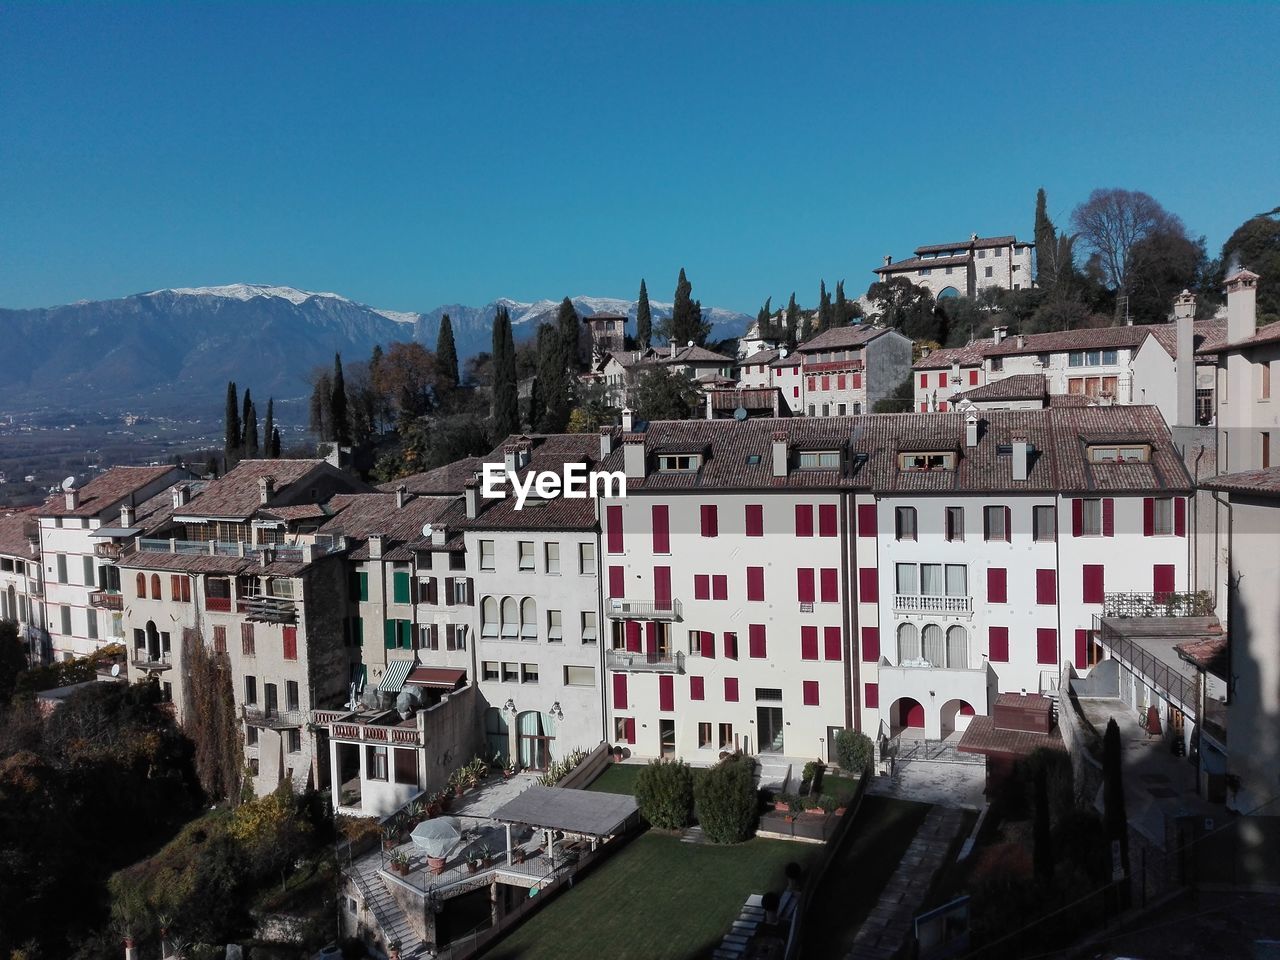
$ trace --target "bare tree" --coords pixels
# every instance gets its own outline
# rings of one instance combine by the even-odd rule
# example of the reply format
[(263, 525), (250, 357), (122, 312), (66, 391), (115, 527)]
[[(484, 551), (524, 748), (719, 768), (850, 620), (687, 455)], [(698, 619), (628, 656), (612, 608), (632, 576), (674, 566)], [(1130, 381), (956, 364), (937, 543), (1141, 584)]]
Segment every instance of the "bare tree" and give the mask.
[(1105, 282), (1120, 295), (1128, 295), (1132, 249), (1135, 244), (1159, 231), (1166, 231), (1185, 236), (1185, 228), (1178, 217), (1168, 212), (1153, 198), (1144, 192), (1111, 188), (1094, 190), (1086, 201), (1074, 209), (1071, 218), (1072, 226), (1085, 248), (1098, 256)]

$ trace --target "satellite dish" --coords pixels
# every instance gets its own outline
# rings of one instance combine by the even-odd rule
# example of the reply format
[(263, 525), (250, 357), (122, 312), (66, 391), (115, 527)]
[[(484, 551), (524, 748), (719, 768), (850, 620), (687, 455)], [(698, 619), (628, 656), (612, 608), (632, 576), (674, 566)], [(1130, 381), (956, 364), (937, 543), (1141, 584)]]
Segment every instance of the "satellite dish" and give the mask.
[(433, 525), (430, 523), (425, 523), (421, 529), (421, 534), (423, 538), (431, 538), (433, 534)]
[(75, 476), (67, 476), (61, 484), (61, 489), (65, 492), (71, 492), (75, 486)]
[(735, 410), (733, 415), (735, 420), (740, 421), (745, 421), (748, 416), (747, 410), (743, 407), (739, 406)]
[(112, 665), (110, 673), (112, 677), (119, 677), (120, 673), (120, 666), (118, 663)]
[(779, 348), (779, 357), (784, 358), (788, 356), (788, 349), (784, 346)]

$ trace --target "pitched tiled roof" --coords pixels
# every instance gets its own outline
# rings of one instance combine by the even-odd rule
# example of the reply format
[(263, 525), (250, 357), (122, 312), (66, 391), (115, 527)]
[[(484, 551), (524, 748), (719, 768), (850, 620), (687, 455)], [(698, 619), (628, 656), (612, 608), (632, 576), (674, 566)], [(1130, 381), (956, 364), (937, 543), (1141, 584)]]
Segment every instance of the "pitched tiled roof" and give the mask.
[(1199, 669), (1216, 673), (1225, 673), (1229, 642), (1226, 633), (1219, 635), (1175, 644), (1174, 649), (1183, 659)]
[(393, 492), (403, 484), (409, 493), (421, 495), (461, 495), (466, 483), (480, 469), (481, 459), (476, 457), (468, 457), (423, 473), (416, 474), (379, 485), (378, 489), (382, 491)]
[(739, 361), (739, 366), (760, 365), (770, 364), (779, 357), (780, 351), (777, 349), (764, 348), (759, 350), (755, 353)]
[(798, 345), (796, 349), (797, 353), (808, 353), (826, 350), (845, 349), (860, 346), (888, 332), (888, 328), (872, 324), (854, 324), (846, 326), (830, 328)]
[(38, 528), (35, 513), (28, 511), (0, 515), (0, 554), (27, 559), (33, 558), (29, 544), (29, 535), (36, 535)]
[(1243, 340), (1228, 345), (1225, 341), (1225, 332), (1222, 340), (1216, 346), (1206, 346), (1205, 350), (1216, 350), (1220, 352), (1227, 349), (1251, 348), (1256, 346), (1268, 344), (1280, 341), (1280, 321), (1260, 327), (1255, 334)]
[(217, 555), (172, 553), (160, 551), (134, 551), (121, 557), (117, 564), (120, 568), (153, 571), (184, 572), (194, 574), (218, 574), (232, 576), (244, 573), (258, 573), (262, 575), (288, 577), (300, 575), (307, 567), (306, 563), (290, 560), (276, 560), (265, 565), (256, 557), (241, 558)]
[(875, 268), (873, 272), (880, 273), (890, 273), (914, 269), (953, 266), (967, 266), (970, 257), (966, 254), (958, 256), (928, 258), (914, 257)]
[(966, 249), (971, 246), (975, 249), (982, 249), (1007, 246), (1016, 243), (1016, 236), (1012, 235), (1001, 236), (984, 238), (980, 237), (975, 240), (967, 240), (955, 243), (928, 245), (917, 247), (914, 252), (920, 254), (958, 249)]
[(224, 476), (210, 483), (197, 502), (191, 505), (191, 516), (244, 520), (251, 516), (263, 506), (260, 499), (259, 480), (268, 477), (273, 481), (274, 496), (279, 496), (285, 489), (312, 473), (327, 467), (327, 462), (320, 459), (243, 460)]
[(297, 505), (284, 505), (267, 507), (256, 511), (265, 518), (293, 521), (323, 518), (330, 515), (321, 504), (299, 504)]
[(990, 337), (970, 342), (963, 346), (933, 350), (927, 356), (923, 356), (913, 364), (914, 369), (924, 370), (949, 368), (958, 362), (963, 367), (981, 365), (986, 351), (994, 342)]
[(1018, 374), (994, 381), (951, 396), (951, 401), (956, 402), (965, 399), (975, 401), (1044, 399), (1047, 395), (1047, 382), (1044, 374)]
[(1245, 471), (1220, 475), (1202, 482), (1201, 487), (1229, 493), (1239, 493), (1262, 497), (1280, 497), (1280, 466), (1271, 468)]
[[(169, 488), (155, 495), (135, 507), (133, 527), (142, 529), (142, 536), (152, 537), (169, 525), (174, 513), (173, 500), (173, 488)], [(188, 506), (179, 509), (188, 509), (193, 500), (207, 487), (209, 481), (201, 480), (184, 480), (189, 492)], [(109, 524), (117, 521), (109, 518)]]
[(1153, 328), (1148, 325), (1123, 325), (1109, 327), (1085, 328), (1037, 334), (1008, 336), (1000, 344), (992, 344), (986, 351), (986, 356), (1005, 356), (1022, 354), (1045, 353), (1073, 350), (1135, 348), (1141, 345)]
[(397, 495), (393, 493), (374, 493), (370, 494), (344, 494), (333, 497), (327, 504), (334, 515), (320, 527), (318, 532), (335, 536), (344, 535), (355, 544), (350, 556), (354, 560), (368, 560), (368, 537), (380, 533), (384, 538), (384, 556), (393, 559), (409, 559), (408, 554), (388, 556), (397, 547), (406, 547), (410, 550), (423, 543), (422, 529), (424, 524), (441, 522), (444, 518), (462, 513), (462, 506), (457, 496), (435, 497), (409, 496), (402, 508), (397, 506)]
[(731, 364), (735, 363), (735, 359), (696, 345), (690, 346), (678, 347), (673, 357), (667, 351), (658, 357), (659, 362), (667, 364), (695, 364), (704, 363)]
[[(1222, 345), (1226, 334), (1226, 320), (1211, 319), (1193, 322), (1193, 352), (1204, 362), (1212, 362), (1215, 358), (1213, 352)], [(1153, 324), (1149, 328), (1150, 333), (1170, 355), (1176, 359), (1177, 339), (1177, 323)]]
[[(542, 502), (527, 500), (523, 509), (516, 510), (516, 497), (510, 496), (500, 499), (489, 499), (479, 496), (480, 511), (477, 517), (456, 519), (452, 513), (449, 522), (463, 529), (486, 530), (557, 530), (592, 530), (597, 525), (594, 501), (590, 497), (583, 499), (567, 499), (559, 497)], [(531, 472), (550, 471), (561, 475), (565, 466), (571, 463), (581, 463), (592, 469), (599, 458), (600, 438), (598, 434), (559, 434), (512, 437), (492, 453), (481, 459), (485, 462), (500, 463), (504, 461), (503, 448), (513, 443), (530, 445), (530, 458), (525, 467), (516, 473), (521, 482)]]
[(70, 516), (86, 518), (93, 517), (117, 507), (123, 501), (173, 472), (175, 477), (187, 474), (170, 464), (154, 466), (124, 466), (114, 467), (90, 481), (79, 489), (79, 502), (76, 508), (68, 510), (63, 493), (59, 493), (49, 499), (39, 510), (39, 516), (45, 517)]
[(960, 739), (957, 749), (962, 752), (1022, 757), (1028, 756), (1037, 749), (1065, 750), (1065, 745), (1057, 728), (1048, 734), (1000, 728), (995, 727), (993, 718), (989, 716), (974, 716)]

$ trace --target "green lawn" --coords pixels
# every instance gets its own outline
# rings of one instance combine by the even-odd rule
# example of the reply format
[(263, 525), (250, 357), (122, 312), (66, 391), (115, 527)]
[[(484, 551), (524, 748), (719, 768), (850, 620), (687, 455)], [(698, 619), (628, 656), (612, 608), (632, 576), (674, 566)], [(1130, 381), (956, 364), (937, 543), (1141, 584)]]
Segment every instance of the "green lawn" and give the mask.
[[(639, 837), (535, 915), (484, 956), (490, 960), (686, 960), (706, 956), (719, 943), (750, 894), (785, 888), (784, 867), (790, 860), (805, 863), (822, 851), (820, 846), (757, 838), (740, 845), (724, 846), (684, 843), (676, 836), (651, 831)], [(625, 771), (628, 767), (615, 765), (598, 782), (615, 771)]]
[(623, 764), (613, 763), (605, 768), (601, 774), (586, 788), (591, 791), (621, 794), (634, 795), (635, 782), (640, 772), (646, 766), (642, 764)]

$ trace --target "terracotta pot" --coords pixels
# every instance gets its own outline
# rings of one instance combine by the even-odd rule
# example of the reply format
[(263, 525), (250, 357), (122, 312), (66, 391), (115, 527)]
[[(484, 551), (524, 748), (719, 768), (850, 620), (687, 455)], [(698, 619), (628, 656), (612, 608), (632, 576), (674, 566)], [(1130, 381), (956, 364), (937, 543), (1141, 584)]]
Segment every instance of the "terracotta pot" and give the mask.
[(785, 818), (785, 822), (789, 823), (793, 823), (795, 821), (795, 817), (789, 813)]
[(774, 808), (776, 812), (788, 812), (790, 808), (788, 803), (785, 801), (775, 801)]
[(457, 799), (463, 797), (466, 788), (462, 785), (455, 785), (454, 790), (454, 795)]
[(477, 872), (480, 868), (480, 864), (474, 861), (468, 861), (467, 866), (468, 872), (473, 874)]
[(440, 875), (445, 871), (446, 865), (446, 860), (442, 858), (427, 857), (428, 870), (434, 875)]
[(803, 813), (809, 815), (815, 815), (824, 816), (825, 812), (819, 807), (812, 808), (804, 809)]
[(834, 809), (834, 815), (839, 816), (843, 816), (846, 811), (846, 807), (841, 806)]

